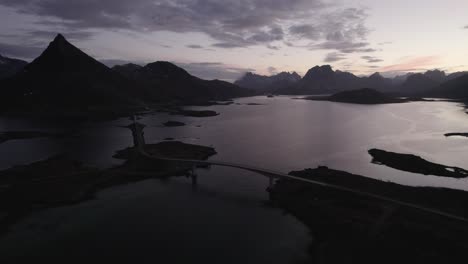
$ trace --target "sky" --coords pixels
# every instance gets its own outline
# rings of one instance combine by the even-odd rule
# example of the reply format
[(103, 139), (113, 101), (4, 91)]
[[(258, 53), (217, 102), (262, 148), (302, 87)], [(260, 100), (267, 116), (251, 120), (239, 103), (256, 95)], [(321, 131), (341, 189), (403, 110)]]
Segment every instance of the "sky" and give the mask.
[(357, 75), (368, 75), (378, 71), (388, 76), (405, 73), (437, 69), (451, 72), (468, 70), (468, 0), (395, 0), (391, 1), (373, 0), (131, 0), (0, 0), (0, 55), (31, 60), (38, 56), (57, 33), (62, 33), (73, 44), (109, 66), (131, 62), (141, 64), (162, 60), (173, 62), (197, 76), (208, 79), (236, 80), (248, 71), (266, 75), (276, 74), (282, 71), (295, 71), (302, 75), (315, 65), (329, 64), (335, 69), (352, 72)]

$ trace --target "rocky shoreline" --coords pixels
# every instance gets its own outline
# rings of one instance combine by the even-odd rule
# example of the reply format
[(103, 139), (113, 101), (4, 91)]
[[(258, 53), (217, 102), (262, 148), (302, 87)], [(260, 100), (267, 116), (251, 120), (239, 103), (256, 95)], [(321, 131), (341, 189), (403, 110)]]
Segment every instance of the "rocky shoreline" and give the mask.
[[(55, 156), (45, 160), (22, 166), (17, 166), (0, 172), (0, 235), (4, 234), (12, 224), (33, 212), (48, 208), (78, 203), (93, 198), (96, 191), (112, 186), (152, 178), (166, 178), (174, 176), (186, 176), (194, 168), (190, 165), (176, 162), (154, 161), (142, 156), (131, 147), (117, 152), (116, 158), (125, 160), (123, 165), (108, 169), (100, 169), (89, 167), (63, 155)], [(175, 141), (167, 141), (156, 144), (150, 144), (144, 147), (149, 154), (160, 154), (172, 158), (180, 158), (204, 160), (217, 153), (214, 149), (209, 147), (187, 144)]]
[[(278, 180), (270, 191), (271, 203), (296, 217), (309, 227), (313, 240), (310, 246), (310, 253), (316, 263), (452, 263), (465, 259), (464, 253), (468, 245), (468, 223), (418, 210), (345, 192), (332, 190), (324, 187), (291, 180)], [(468, 217), (468, 193), (462, 191), (439, 188), (405, 186), (381, 181), (323, 167), (292, 172), (291, 175), (343, 186), (363, 191), (395, 198), (405, 202), (410, 202), (466, 217)]]

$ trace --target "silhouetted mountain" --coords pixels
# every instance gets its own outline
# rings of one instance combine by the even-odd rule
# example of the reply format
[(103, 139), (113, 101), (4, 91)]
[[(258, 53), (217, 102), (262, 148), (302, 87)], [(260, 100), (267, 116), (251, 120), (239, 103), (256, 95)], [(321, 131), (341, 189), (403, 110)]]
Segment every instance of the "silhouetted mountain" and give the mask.
[(371, 87), (376, 90), (383, 91), (390, 91), (393, 85), (391, 79), (383, 77), (380, 73), (376, 72), (368, 77), (361, 77), (361, 87)]
[(131, 79), (140, 85), (149, 88), (153, 96), (166, 100), (177, 100), (186, 103), (195, 103), (210, 100), (222, 100), (234, 97), (245, 96), (251, 94), (251, 91), (241, 88), (236, 85), (226, 82), (218, 80), (209, 81), (200, 79), (191, 75), (183, 69), (169, 62), (158, 61), (147, 65), (143, 67), (132, 64), (112, 67), (117, 72)]
[[(395, 91), (404, 95), (419, 95), (429, 91), (441, 84), (444, 80), (440, 80), (438, 74), (434, 74), (432, 73), (420, 73), (414, 74), (409, 76), (405, 82), (395, 89)], [(444, 75), (445, 77), (445, 72)]]
[(441, 83), (446, 81), (446, 77), (447, 77), (445, 72), (444, 71), (436, 70), (430, 70), (424, 73), (425, 78), (426, 77), (434, 81), (434, 82)]
[(392, 79), (392, 85), (397, 86), (401, 85), (407, 80), (409, 76), (414, 75), (414, 73), (405, 73), (407, 74), (399, 75), (398, 75), (393, 78)]
[(341, 102), (345, 103), (362, 104), (380, 104), (399, 103), (404, 102), (404, 100), (394, 97), (388, 95), (377, 91), (373, 89), (365, 88), (362, 89), (346, 91), (339, 92), (330, 96), (323, 97), (313, 96), (305, 98), (311, 100), (326, 101)]
[(135, 89), (127, 79), (86, 54), (68, 42), (60, 33), (49, 45), (42, 54), (18, 73), (4, 82), (6, 100), (11, 104), (18, 107), (44, 110), (73, 109), (106, 108), (110, 106), (135, 104), (147, 96), (142, 90)]
[(141, 66), (136, 64), (130, 63), (122, 65), (117, 65), (111, 68), (113, 70), (127, 77), (127, 78), (134, 79), (138, 78), (138, 70), (139, 70), (143, 67)]
[(465, 72), (458, 72), (452, 73), (448, 75), (447, 74), (446, 81), (449, 81), (468, 74), (468, 72), (464, 71)]
[[(460, 77), (464, 76), (468, 74), (468, 72), (458, 72), (452, 73), (447, 75), (444, 71), (436, 70), (430, 70), (423, 73), (409, 73), (405, 75), (398, 76), (393, 79), (394, 86), (393, 91), (401, 95), (410, 96), (438, 97), (450, 97), (455, 96), (450, 92), (444, 93), (442, 87), (448, 87), (449, 85), (446, 86), (445, 84)], [(453, 96), (449, 96), (450, 93)], [(404, 81), (400, 83), (403, 79)]]
[(359, 89), (365, 87), (370, 87), (376, 90), (389, 92), (393, 86), (393, 82), (392, 79), (386, 78), (377, 72), (367, 77), (358, 77), (351, 73), (337, 70), (335, 72), (330, 65), (325, 65), (323, 66), (316, 66), (309, 70), (305, 76), (293, 87), (287, 90), (283, 89), (279, 92), (286, 94), (330, 94), (342, 91)]
[(235, 84), (241, 87), (247, 88), (258, 91), (263, 92), (270, 92), (274, 91), (278, 89), (290, 87), (292, 85), (300, 81), (301, 77), (295, 72), (290, 73), (288, 72), (282, 72), (278, 74), (270, 76), (266, 76), (254, 74), (255, 73), (248, 72), (240, 79), (235, 82)]
[(316, 66), (309, 70), (303, 78), (295, 85), (287, 89), (280, 89), (278, 93), (287, 94), (328, 94), (340, 91), (353, 89), (360, 88), (361, 84), (360, 78), (348, 72), (334, 71), (328, 64), (323, 66)]
[(28, 64), (26, 61), (22, 61), (22, 60), (5, 57), (0, 55), (0, 79), (3, 79), (11, 76), (15, 74), (21, 70)]
[(468, 101), (468, 74), (464, 74), (459, 77), (446, 82), (439, 86), (433, 89), (427, 93), (427, 96), (436, 97), (446, 98), (457, 99)]

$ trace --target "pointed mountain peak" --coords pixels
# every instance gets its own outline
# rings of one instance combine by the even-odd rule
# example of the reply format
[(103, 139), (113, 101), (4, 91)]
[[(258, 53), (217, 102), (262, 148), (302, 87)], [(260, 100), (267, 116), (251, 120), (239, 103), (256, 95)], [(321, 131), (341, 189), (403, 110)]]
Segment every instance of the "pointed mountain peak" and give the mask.
[(67, 42), (65, 38), (62, 34), (58, 33), (54, 39), (53, 42), (60, 42), (64, 41)]
[(31, 70), (32, 67), (38, 71), (55, 71), (59, 72), (68, 71), (79, 71), (83, 70), (88, 71), (104, 70), (109, 68), (104, 65), (82, 51), (66, 40), (62, 34), (58, 34), (48, 46), (45, 51), (28, 66)]
[(49, 45), (47, 49), (47, 50), (52, 49), (57, 49), (61, 52), (65, 52), (67, 48), (68, 49), (74, 49), (79, 50), (69, 42), (66, 39), (62, 34), (57, 34), (57, 35), (54, 39)]
[(374, 79), (381, 79), (384, 77), (378, 72), (376, 72), (370, 76), (369, 77), (369, 78)]
[(335, 73), (330, 65), (325, 65), (321, 66), (316, 66), (312, 68), (308, 71), (304, 77), (306, 79), (324, 78), (328, 78), (333, 75), (335, 74)]

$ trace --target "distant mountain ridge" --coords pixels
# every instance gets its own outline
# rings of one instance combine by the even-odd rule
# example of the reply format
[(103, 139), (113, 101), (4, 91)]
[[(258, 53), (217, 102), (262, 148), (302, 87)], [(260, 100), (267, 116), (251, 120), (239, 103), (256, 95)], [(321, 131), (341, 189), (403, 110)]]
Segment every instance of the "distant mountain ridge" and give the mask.
[(158, 61), (142, 66), (134, 64), (118, 65), (111, 68), (115, 71), (137, 83), (141, 86), (147, 87), (153, 95), (164, 100), (178, 100), (187, 103), (197, 103), (210, 100), (223, 100), (235, 97), (245, 96), (252, 94), (249, 90), (243, 89), (234, 84), (228, 82), (217, 80), (203, 80), (190, 74), (185, 70), (169, 62), (163, 61)]
[[(368, 88), (387, 93), (403, 96), (427, 96), (435, 94), (433, 90), (447, 82), (460, 78), (468, 74), (468, 72), (458, 72), (447, 75), (444, 71), (436, 70), (432, 70), (422, 73), (409, 73), (391, 78), (384, 77), (378, 72), (366, 77), (359, 77), (351, 73), (332, 69), (330, 65), (314, 66), (300, 79), (295, 78), (294, 82), (289, 82), (287, 85), (269, 86), (265, 85), (277, 76), (264, 76), (248, 73), (235, 83), (244, 86), (248, 86), (252, 89), (264, 91), (265, 87), (269, 87), (268, 91), (279, 94), (302, 95), (333, 94), (338, 92)], [(444, 93), (439, 92), (437, 94), (442, 95)]]
[(311, 68), (301, 80), (297, 82), (297, 84), (287, 89), (283, 88), (278, 90), (277, 93), (284, 94), (330, 94), (342, 91), (359, 89), (365, 87), (372, 87), (379, 90), (384, 90), (391, 86), (391, 80), (383, 77), (378, 72), (368, 77), (358, 77), (351, 73), (337, 70), (335, 72), (330, 65), (323, 65)]
[(5, 57), (1, 55), (0, 56), (0, 79), (3, 79), (12, 76), (21, 70), (28, 64), (27, 62), (22, 60)]
[(301, 76), (295, 72), (289, 73), (291, 72), (283, 72), (270, 76), (259, 75), (251, 72), (248, 72), (240, 79), (235, 82), (236, 85), (261, 92), (271, 92), (276, 90), (282, 88), (288, 87), (296, 83), (301, 80)]

